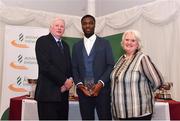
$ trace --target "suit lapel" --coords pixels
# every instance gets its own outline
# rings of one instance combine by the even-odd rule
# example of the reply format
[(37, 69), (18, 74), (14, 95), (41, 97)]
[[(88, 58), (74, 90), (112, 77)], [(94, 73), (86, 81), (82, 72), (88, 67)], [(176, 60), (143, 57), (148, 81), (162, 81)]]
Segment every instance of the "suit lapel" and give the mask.
[(83, 50), (84, 47), (85, 49), (84, 44), (82, 39), (82, 42), (80, 44), (80, 48), (78, 49), (80, 49), (79, 53), (80, 51), (79, 55), (80, 53), (80, 59), (82, 62), (83, 63), (84, 63)]
[[(94, 60), (96, 60), (96, 56), (98, 51), (98, 47), (101, 47), (99, 45), (98, 36), (95, 41), (92, 49), (94, 50), (92, 51), (94, 54)], [(90, 52), (90, 54), (91, 54), (91, 53)], [(94, 62), (93, 61), (93, 63), (94, 63)]]

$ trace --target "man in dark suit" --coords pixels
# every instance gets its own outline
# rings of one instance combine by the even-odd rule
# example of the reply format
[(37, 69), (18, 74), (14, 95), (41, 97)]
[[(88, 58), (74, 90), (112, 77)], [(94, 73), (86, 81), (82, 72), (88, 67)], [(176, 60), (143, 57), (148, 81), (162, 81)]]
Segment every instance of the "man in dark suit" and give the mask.
[(99, 120), (111, 120), (111, 109), (110, 102), (111, 104), (110, 89), (110, 74), (114, 65), (114, 63), (112, 51), (111, 47), (108, 41), (102, 38), (101, 38), (94, 34), (95, 26), (95, 19), (93, 16), (89, 15), (85, 15), (81, 20), (82, 29), (84, 33), (84, 38), (74, 45), (72, 55), (73, 75), (77, 88), (77, 93), (79, 97), (80, 110), (82, 119), (85, 120), (94, 120), (95, 118), (95, 109), (96, 109)]
[(55, 18), (49, 28), (50, 32), (48, 35), (42, 36), (37, 40), (36, 44), (35, 49), (38, 65), (38, 69), (39, 69), (37, 85), (35, 93), (35, 100), (37, 100), (39, 119), (42, 120), (68, 120), (68, 115), (69, 105), (68, 100), (69, 90), (72, 86), (73, 82), (72, 77), (71, 62), (69, 46), (62, 40), (62, 36), (65, 30), (65, 21), (60, 18)]

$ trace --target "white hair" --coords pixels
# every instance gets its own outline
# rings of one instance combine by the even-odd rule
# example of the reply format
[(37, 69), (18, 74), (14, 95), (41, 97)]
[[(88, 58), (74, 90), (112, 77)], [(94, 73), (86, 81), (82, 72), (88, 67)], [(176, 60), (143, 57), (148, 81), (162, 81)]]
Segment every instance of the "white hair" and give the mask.
[(123, 48), (123, 43), (128, 32), (129, 34), (130, 32), (134, 34), (135, 38), (138, 43), (138, 50), (141, 50), (142, 49), (141, 36), (140, 32), (136, 30), (128, 30), (124, 32), (122, 38), (121, 45)]
[(65, 22), (63, 18), (62, 20), (62, 18), (58, 16), (59, 17), (55, 17), (50, 23), (50, 29), (56, 21), (63, 21), (65, 26)]

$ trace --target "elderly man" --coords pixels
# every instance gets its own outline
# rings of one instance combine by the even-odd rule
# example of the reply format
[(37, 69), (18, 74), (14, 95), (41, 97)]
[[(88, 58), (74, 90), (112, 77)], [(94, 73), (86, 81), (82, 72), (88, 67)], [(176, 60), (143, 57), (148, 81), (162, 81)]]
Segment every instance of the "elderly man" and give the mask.
[(42, 120), (68, 120), (68, 111), (69, 107), (68, 98), (69, 90), (72, 86), (73, 83), (72, 78), (71, 62), (69, 46), (62, 40), (62, 36), (65, 30), (65, 21), (60, 18), (56, 18), (52, 23), (49, 28), (50, 32), (48, 35), (42, 36), (37, 40), (36, 44), (35, 49), (39, 70), (38, 76), (37, 87), (35, 93), (35, 100), (37, 100), (39, 119)]

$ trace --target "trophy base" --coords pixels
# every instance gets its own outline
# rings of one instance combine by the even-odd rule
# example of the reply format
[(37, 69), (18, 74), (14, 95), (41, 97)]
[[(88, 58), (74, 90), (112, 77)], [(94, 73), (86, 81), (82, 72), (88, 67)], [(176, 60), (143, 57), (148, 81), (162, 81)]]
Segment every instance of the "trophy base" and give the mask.
[(157, 98), (159, 99), (168, 100), (172, 100), (171, 95), (169, 94), (158, 94)]
[(168, 100), (172, 100), (172, 98), (160, 98), (158, 99)]

